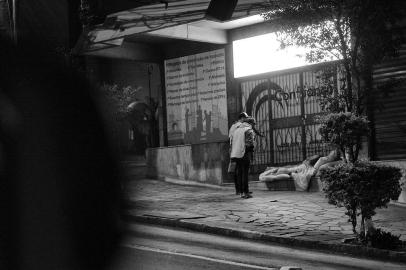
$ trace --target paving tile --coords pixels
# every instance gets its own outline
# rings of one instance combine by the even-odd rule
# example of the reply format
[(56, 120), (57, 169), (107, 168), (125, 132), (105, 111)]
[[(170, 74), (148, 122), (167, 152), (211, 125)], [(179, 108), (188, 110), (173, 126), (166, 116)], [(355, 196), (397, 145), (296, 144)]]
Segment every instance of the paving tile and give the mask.
[(338, 222), (336, 220), (332, 221), (324, 222), (323, 224), (330, 226), (338, 226)]
[(329, 230), (329, 226), (320, 226), (319, 229), (320, 230), (324, 231), (328, 231)]
[(290, 211), (285, 210), (283, 211), (279, 211), (275, 212), (275, 214), (284, 215), (290, 215), (293, 213)]
[(340, 232), (346, 235), (353, 235), (354, 234), (352, 230), (351, 231), (343, 230)]
[(242, 218), (237, 222), (242, 223), (252, 223), (257, 220), (259, 219), (256, 218), (247, 218), (249, 219), (245, 218)]
[(256, 213), (251, 216), (256, 217), (260, 219), (266, 219), (267, 217), (267, 215), (262, 213)]
[(300, 220), (297, 220), (289, 222), (289, 225), (292, 226), (300, 226), (306, 224), (307, 224), (308, 221)]
[(271, 229), (274, 230), (285, 230), (286, 228), (286, 226), (272, 226)]
[(293, 230), (285, 229), (287, 230), (279, 231), (278, 234), (282, 235), (286, 235), (299, 233), (303, 234), (304, 233), (297, 230)]
[(290, 222), (294, 219), (285, 217), (283, 218), (282, 218), (278, 221), (285, 223)]
[[(316, 193), (274, 192), (254, 190), (254, 198), (249, 200), (243, 200), (234, 195), (233, 186), (217, 189), (177, 185), (155, 180), (128, 181), (125, 192), (124, 197), (130, 201), (130, 206), (136, 208), (126, 211), (132, 215), (145, 215), (179, 219), (186, 219), (190, 222), (220, 226), (237, 229), (244, 229), (299, 239), (307, 239), (338, 243), (344, 238), (353, 236), (352, 227), (344, 213), (345, 209), (336, 207), (329, 204), (323, 194)], [(373, 218), (375, 227), (401, 235), (402, 240), (406, 240), (406, 207), (390, 207), (386, 209), (379, 209)]]
[(297, 232), (293, 233), (283, 235), (286, 237), (295, 237), (299, 236), (304, 235), (304, 232)]
[(306, 216), (306, 213), (304, 212), (298, 212), (293, 209), (291, 212), (293, 213), (291, 214), (297, 216), (302, 217)]
[(341, 215), (336, 215), (328, 214), (324, 214), (326, 215), (322, 215), (326, 218), (336, 219), (341, 217)]
[(343, 225), (345, 226), (341, 225), (340, 226), (341, 230), (345, 231), (346, 230), (352, 230), (352, 225)]
[(308, 230), (313, 231), (319, 228), (318, 227), (317, 225), (311, 225), (305, 224), (300, 227), (304, 230)]

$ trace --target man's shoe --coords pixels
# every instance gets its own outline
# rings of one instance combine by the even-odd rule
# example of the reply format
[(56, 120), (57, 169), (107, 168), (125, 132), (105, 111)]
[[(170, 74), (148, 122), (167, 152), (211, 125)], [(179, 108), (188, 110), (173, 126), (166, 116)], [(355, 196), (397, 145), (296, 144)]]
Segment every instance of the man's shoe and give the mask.
[(244, 195), (243, 194), (242, 198), (247, 199), (252, 198), (252, 194), (251, 196), (249, 193)]

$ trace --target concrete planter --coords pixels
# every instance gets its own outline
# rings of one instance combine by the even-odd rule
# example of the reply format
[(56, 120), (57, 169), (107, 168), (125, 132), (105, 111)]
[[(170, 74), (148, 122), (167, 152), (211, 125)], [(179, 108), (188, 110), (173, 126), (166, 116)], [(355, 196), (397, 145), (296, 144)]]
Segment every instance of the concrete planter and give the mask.
[(219, 142), (215, 143), (208, 143), (188, 145), (184, 145), (165, 147), (147, 149), (147, 176), (153, 178), (168, 177), (188, 181), (216, 185), (221, 185), (230, 181), (227, 171), (229, 160), (228, 142)]

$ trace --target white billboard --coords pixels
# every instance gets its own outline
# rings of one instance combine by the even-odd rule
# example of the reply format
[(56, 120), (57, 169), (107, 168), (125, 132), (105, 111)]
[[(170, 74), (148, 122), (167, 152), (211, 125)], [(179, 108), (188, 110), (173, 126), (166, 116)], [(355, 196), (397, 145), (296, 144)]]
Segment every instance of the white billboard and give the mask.
[(227, 123), (227, 107), (226, 84), (225, 59), (225, 53), (224, 49), (217, 50), (173, 59), (165, 60), (165, 67), (166, 101), (168, 141), (170, 145), (221, 141), (227, 139), (228, 128)]

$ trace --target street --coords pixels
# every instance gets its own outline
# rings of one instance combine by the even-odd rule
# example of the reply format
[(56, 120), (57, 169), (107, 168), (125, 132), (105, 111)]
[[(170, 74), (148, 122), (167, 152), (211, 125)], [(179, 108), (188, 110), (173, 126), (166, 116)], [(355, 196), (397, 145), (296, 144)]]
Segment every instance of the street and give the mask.
[(279, 269), (283, 266), (293, 266), (300, 267), (305, 270), (318, 269), (328, 270), (345, 269), (406, 269), (406, 265), (351, 257), (290, 248), (251, 241), (180, 230), (170, 228), (138, 224), (128, 225), (129, 232), (123, 241), (111, 270), (121, 270), (138, 269), (142, 270), (155, 269), (245, 269)]
[(249, 269), (267, 269), (271, 270), (276, 268), (259, 267), (225, 261), (198, 256), (173, 252), (164, 251), (156, 249), (151, 249), (135, 246), (128, 248), (122, 248), (121, 252), (122, 256), (122, 261), (120, 261), (114, 269), (126, 270), (135, 269), (149, 270), (156, 269), (168, 269), (166, 270), (185, 269), (192, 270), (211, 269), (221, 270), (232, 269), (242, 270)]

